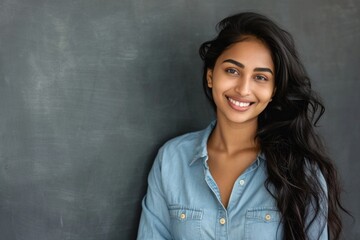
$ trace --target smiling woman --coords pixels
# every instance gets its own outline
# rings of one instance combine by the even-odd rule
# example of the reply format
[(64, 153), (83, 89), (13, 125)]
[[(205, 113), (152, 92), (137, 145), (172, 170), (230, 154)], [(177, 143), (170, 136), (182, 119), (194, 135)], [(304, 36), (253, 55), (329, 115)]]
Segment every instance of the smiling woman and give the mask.
[(275, 92), (275, 77), (273, 76), (274, 66), (270, 49), (260, 40), (254, 37), (247, 36), (227, 48), (218, 58), (213, 69), (207, 69), (207, 86), (212, 89), (212, 96), (217, 107), (217, 122), (229, 121), (236, 123), (251, 121), (253, 125), (257, 125), (257, 117), (267, 106)]
[[(266, 45), (254, 37), (247, 37), (228, 47), (218, 58), (213, 69), (207, 69), (207, 86), (212, 89), (212, 96), (216, 105), (217, 117), (217, 125), (208, 141), (208, 146), (209, 158), (208, 162), (210, 169), (212, 175), (219, 188), (222, 202), (225, 207), (227, 207), (233, 185), (236, 179), (254, 160), (258, 152), (259, 143), (254, 141), (257, 127), (258, 117), (261, 112), (265, 109), (275, 92), (275, 80), (272, 74), (274, 67), (270, 51)], [(223, 134), (229, 130), (233, 131), (227, 136)], [(254, 150), (244, 153), (248, 147)], [(231, 169), (237, 169), (237, 171), (228, 171)], [(236, 130), (239, 126), (243, 130)], [(242, 141), (244, 144), (239, 145)], [(238, 166), (240, 162), (242, 166)]]
[(207, 96), (216, 109), (216, 119), (204, 130), (184, 135), (171, 140), (160, 149), (148, 179), (148, 191), (142, 202), (143, 210), (137, 239), (294, 239), (298, 240), (313, 239), (339, 239), (342, 226), (339, 214), (341, 208), (339, 188), (335, 170), (315, 130), (315, 126), (325, 109), (311, 88), (310, 81), (302, 64), (299, 60), (291, 36), (266, 17), (255, 13), (241, 13), (227, 18), (219, 23), (219, 35), (213, 40), (203, 43), (200, 48), (200, 55), (204, 62), (203, 77), (203, 85)]

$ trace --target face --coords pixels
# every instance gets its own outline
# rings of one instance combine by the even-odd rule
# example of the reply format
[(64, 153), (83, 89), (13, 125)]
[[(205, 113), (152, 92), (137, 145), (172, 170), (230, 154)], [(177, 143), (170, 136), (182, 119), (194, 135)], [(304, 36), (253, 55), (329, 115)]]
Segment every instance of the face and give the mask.
[(225, 121), (241, 124), (246, 123), (252, 123), (257, 124), (257, 119), (259, 115), (267, 106), (275, 92), (275, 79), (274, 75), (275, 71), (270, 49), (260, 40), (250, 36), (242, 41), (229, 46), (218, 58), (213, 69), (208, 69), (207, 76), (208, 87), (212, 89), (213, 98), (216, 105), (218, 122)]

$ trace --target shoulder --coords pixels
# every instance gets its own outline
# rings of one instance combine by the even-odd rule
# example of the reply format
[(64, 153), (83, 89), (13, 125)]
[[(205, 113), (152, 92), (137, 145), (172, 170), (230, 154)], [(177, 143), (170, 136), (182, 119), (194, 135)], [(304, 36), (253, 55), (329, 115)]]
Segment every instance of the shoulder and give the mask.
[(319, 196), (321, 196), (321, 198), (326, 199), (328, 194), (328, 188), (326, 179), (320, 168), (316, 163), (312, 163), (307, 159), (305, 159), (305, 165), (304, 169), (305, 176), (308, 180), (309, 182), (313, 183), (312, 189), (318, 192)]
[(202, 131), (197, 131), (184, 134), (176, 137), (167, 141), (163, 146), (163, 148), (172, 148), (185, 147), (194, 143), (201, 141), (201, 133), (205, 130), (200, 130)]
[[(161, 178), (165, 185), (175, 181), (175, 179), (184, 179), (184, 173), (188, 173), (190, 170), (190, 166), (194, 159), (198, 159), (199, 154), (202, 150), (201, 144), (203, 137), (202, 131), (198, 131), (196, 132), (191, 132), (174, 138), (168, 141), (160, 148), (153, 164), (152, 171), (150, 171), (149, 179), (156, 178)], [(168, 182), (170, 178), (172, 181)]]
[(182, 153), (193, 154), (195, 154), (197, 147), (201, 145), (203, 134), (205, 130), (200, 130), (202, 131), (197, 131), (184, 134), (176, 137), (167, 141), (159, 150), (159, 154), (169, 156), (171, 156)]
[(157, 160), (159, 164), (168, 163), (173, 166), (174, 162), (182, 164), (191, 165), (197, 160), (206, 156), (207, 154), (207, 141), (215, 125), (215, 121), (212, 121), (205, 129), (198, 131), (191, 132), (174, 138), (166, 142), (160, 149), (158, 153)]

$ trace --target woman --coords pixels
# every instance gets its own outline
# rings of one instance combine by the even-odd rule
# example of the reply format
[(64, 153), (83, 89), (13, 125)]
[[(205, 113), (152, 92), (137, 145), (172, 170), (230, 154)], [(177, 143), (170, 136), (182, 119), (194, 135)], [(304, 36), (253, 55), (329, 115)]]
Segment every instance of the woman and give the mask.
[(314, 129), (316, 123), (324, 112), (324, 107), (311, 88), (310, 81), (297, 55), (291, 36), (266, 17), (255, 13), (242, 13), (223, 19), (218, 25), (220, 31), (218, 36), (213, 40), (203, 43), (200, 48), (200, 55), (204, 62), (203, 83), (206, 94), (216, 110), (216, 120), (205, 130), (180, 136), (168, 142), (160, 149), (149, 176), (149, 185), (147, 194), (144, 199), (138, 239), (305, 239), (338, 239), (342, 227), (339, 212), (342, 208), (339, 201), (339, 188), (334, 167), (325, 153), (324, 148)]

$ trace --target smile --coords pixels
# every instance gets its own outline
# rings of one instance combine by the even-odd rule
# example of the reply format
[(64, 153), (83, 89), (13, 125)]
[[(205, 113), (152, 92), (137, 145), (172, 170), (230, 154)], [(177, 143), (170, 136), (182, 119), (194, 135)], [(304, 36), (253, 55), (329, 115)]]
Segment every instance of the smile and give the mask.
[(243, 102), (237, 101), (229, 97), (228, 96), (228, 100), (233, 104), (239, 107), (248, 107), (253, 103), (249, 102)]

